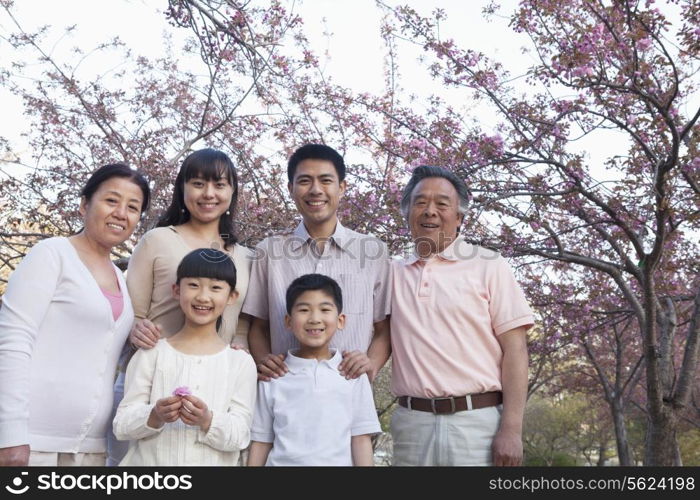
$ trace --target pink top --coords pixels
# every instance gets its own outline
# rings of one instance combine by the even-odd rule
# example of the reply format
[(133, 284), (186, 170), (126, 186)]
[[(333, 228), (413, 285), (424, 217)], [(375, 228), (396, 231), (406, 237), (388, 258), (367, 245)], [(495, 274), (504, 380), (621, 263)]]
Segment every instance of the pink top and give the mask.
[(100, 288), (103, 294), (107, 299), (109, 301), (113, 316), (113, 319), (116, 321), (122, 313), (124, 306), (123, 294), (120, 292), (116, 294), (109, 292), (102, 288)]
[(501, 390), (501, 370), (502, 350), (496, 336), (517, 327), (534, 325), (534, 317), (507, 261), (496, 252), (466, 243), (462, 238), (458, 238), (440, 254), (425, 261), (414, 257), (392, 263), (391, 326), (392, 362), (391, 390), (396, 395), (429, 398), (455, 396)]

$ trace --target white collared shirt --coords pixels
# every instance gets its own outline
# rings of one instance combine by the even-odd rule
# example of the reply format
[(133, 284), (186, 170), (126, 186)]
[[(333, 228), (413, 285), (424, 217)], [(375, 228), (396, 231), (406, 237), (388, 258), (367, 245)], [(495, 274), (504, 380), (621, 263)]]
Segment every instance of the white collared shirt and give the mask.
[(337, 349), (330, 360), (302, 359), (289, 352), (285, 361), (290, 372), (280, 378), (258, 383), (258, 395), (251, 436), (252, 441), (274, 443), (265, 465), (270, 466), (353, 466), (351, 451), (351, 437), (382, 432), (375, 409), (370, 383), (365, 373), (357, 379), (346, 380), (337, 370), (342, 358)]

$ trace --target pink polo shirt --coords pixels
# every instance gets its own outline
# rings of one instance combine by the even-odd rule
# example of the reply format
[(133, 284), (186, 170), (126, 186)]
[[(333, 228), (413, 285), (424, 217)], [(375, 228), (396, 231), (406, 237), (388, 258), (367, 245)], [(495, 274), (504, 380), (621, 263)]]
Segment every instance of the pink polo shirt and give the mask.
[(441, 253), (424, 261), (414, 256), (405, 260), (392, 262), (391, 328), (392, 362), (391, 390), (396, 395), (429, 398), (455, 396), (501, 390), (501, 372), (502, 350), (496, 336), (514, 328), (534, 325), (533, 314), (506, 260), (496, 252), (467, 243), (459, 237)]

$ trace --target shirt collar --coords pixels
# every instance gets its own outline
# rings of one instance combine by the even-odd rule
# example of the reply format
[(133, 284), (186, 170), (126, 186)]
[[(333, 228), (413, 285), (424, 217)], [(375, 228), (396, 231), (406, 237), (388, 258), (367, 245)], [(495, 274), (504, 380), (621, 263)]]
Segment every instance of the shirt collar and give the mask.
[(454, 261), (459, 261), (459, 256), (462, 252), (458, 252), (458, 247), (467, 243), (459, 234), (443, 251), (426, 259), (421, 258), (414, 250), (411, 255), (406, 258), (404, 262), (405, 265), (411, 265), (421, 260), (426, 261), (435, 258), (439, 258), (443, 260)]
[[(347, 247), (351, 244), (352, 240), (349, 230), (343, 226), (339, 220), (338, 220), (333, 234), (330, 236), (329, 241), (333, 243), (343, 250), (347, 250)], [(291, 244), (293, 250), (298, 250), (304, 243), (308, 243), (311, 238), (302, 220), (295, 229), (293, 233), (294, 240)]]
[(315, 359), (309, 359), (297, 357), (292, 350), (288, 351), (285, 361), (290, 373), (299, 373), (307, 369), (314, 368), (321, 363), (336, 371), (342, 359), (339, 349), (330, 349), (332, 355), (330, 359), (319, 361)]

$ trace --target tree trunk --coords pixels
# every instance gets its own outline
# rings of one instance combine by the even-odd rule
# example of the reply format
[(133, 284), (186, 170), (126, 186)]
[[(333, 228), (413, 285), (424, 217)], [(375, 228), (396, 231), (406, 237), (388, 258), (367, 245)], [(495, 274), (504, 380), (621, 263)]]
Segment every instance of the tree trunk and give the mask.
[(607, 442), (601, 441), (599, 444), (599, 450), (598, 461), (596, 465), (600, 467), (605, 466), (605, 462), (607, 458), (606, 452), (607, 450)]
[(680, 454), (677, 441), (678, 411), (672, 406), (673, 394), (673, 368), (672, 345), (675, 328), (674, 321), (669, 321), (670, 311), (664, 311), (660, 309), (651, 268), (644, 266), (644, 303), (645, 321), (641, 324), (644, 335), (644, 344), (646, 368), (648, 423), (646, 432), (644, 466), (681, 466)]
[(620, 466), (630, 466), (634, 465), (628, 439), (622, 404), (618, 401), (614, 401), (611, 405), (612, 415), (616, 439), (617, 451)]
[(678, 419), (674, 411), (668, 404), (664, 404), (661, 413), (654, 418), (649, 417), (646, 437), (644, 466), (681, 466), (682, 462), (676, 434)]

